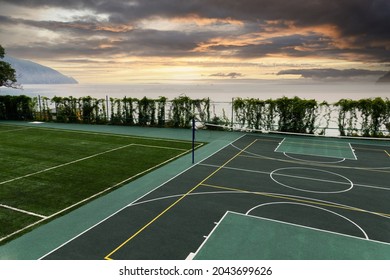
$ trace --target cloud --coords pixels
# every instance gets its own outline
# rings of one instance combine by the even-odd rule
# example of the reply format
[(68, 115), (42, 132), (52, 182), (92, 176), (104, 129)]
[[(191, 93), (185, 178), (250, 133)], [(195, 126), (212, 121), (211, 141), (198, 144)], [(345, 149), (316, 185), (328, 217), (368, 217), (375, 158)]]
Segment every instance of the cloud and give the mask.
[[(109, 1), (93, 0), (84, 1), (78, 0), (0, 0), (6, 4), (0, 13), (0, 35), (12, 39), (12, 30), (17, 26), (36, 36), (27, 43), (17, 41), (22, 35), (12, 41), (8, 40), (7, 51), (14, 56), (47, 59), (90, 59), (103, 58), (110, 60), (120, 57), (138, 56), (143, 57), (185, 58), (202, 57), (238, 60), (249, 62), (254, 58), (258, 64), (261, 59), (272, 57), (337, 59), (347, 61), (381, 63), (388, 64), (390, 60), (390, 0), (318, 0), (314, 1), (300, 0), (289, 1), (281, 0), (207, 0), (189, 0), (129, 1), (113, 0)], [(39, 17), (40, 11), (46, 11), (54, 9), (69, 15), (50, 20)], [(23, 9), (23, 13), (12, 13), (18, 8)], [(32, 12), (27, 18), (22, 15)], [(74, 14), (76, 10), (84, 13)]]
[(231, 73), (217, 73), (209, 75), (211, 77), (230, 78), (233, 79), (240, 77), (242, 77), (245, 76), (241, 73), (233, 72), (229, 72)]
[(314, 34), (308, 35), (302, 35), (295, 34), (278, 37), (271, 37), (263, 39), (258, 39), (256, 43), (227, 45), (229, 44), (216, 44), (208, 48), (212, 51), (227, 53), (233, 56), (243, 58), (257, 58), (266, 57), (274, 55), (281, 55), (295, 57), (302, 57), (333, 56), (337, 51), (330, 47), (330, 42), (319, 35)]
[(373, 78), (377, 78), (382, 75), (388, 72), (386, 71), (381, 71), (361, 69), (349, 69), (341, 70), (329, 68), (325, 69), (295, 69), (283, 70), (277, 73), (277, 75), (299, 75), (303, 78), (307, 78), (317, 80), (338, 80), (357, 79), (361, 79), (369, 77)]
[(210, 0), (206, 2), (202, 0), (190, 0), (186, 1), (178, 0), (139, 1), (141, 0), (127, 1), (116, 0), (106, 1), (93, 0), (87, 1), (71, 0), (67, 1), (55, 0), (26, 0), (22, 1), (2, 0), (16, 6), (35, 8), (52, 7), (70, 9), (86, 9), (103, 14), (109, 14), (111, 22), (123, 22), (136, 21), (149, 17), (162, 17), (166, 18), (179, 17), (187, 17), (191, 15), (196, 15), (200, 18), (233, 19), (250, 22), (269, 21), (291, 21), (300, 27), (330, 24), (336, 25), (344, 36), (368, 34), (388, 35), (390, 28), (389, 18), (390, 4), (388, 0), (319, 0), (315, 1), (299, 0), (292, 1), (278, 0), (243, 0), (239, 2), (232, 0)]

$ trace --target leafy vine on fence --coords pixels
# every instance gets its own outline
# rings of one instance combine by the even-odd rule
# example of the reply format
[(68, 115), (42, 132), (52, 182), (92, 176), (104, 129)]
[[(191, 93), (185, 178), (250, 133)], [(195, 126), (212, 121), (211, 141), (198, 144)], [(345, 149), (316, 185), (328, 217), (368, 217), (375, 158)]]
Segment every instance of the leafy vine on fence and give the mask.
[(234, 113), (234, 119), (229, 120), (223, 108), (223, 116), (214, 115), (212, 120), (210, 114), (210, 99), (192, 99), (188, 96), (182, 95), (172, 100), (162, 97), (155, 99), (144, 98), (140, 99), (128, 97), (120, 98), (100, 99), (88, 96), (79, 98), (73, 97), (54, 97), (50, 99), (46, 97), (10, 96), (0, 96), (0, 119), (7, 120), (29, 120), (50, 121), (74, 123), (101, 124), (131, 125), (187, 128), (191, 126), (191, 121), (193, 117), (204, 123), (210, 123), (228, 125), (232, 124), (241, 128), (268, 131), (276, 130), (286, 132), (295, 132), (311, 134), (324, 134), (331, 122), (336, 121), (340, 136), (364, 136), (373, 137), (390, 136), (390, 100), (386, 98), (369, 98), (357, 100), (341, 99), (332, 105), (326, 102), (320, 103), (313, 99), (302, 99), (298, 97), (261, 100), (254, 98), (234, 98), (231, 109)]
[(255, 98), (247, 99), (238, 98), (233, 101), (233, 107), (235, 114), (236, 121), (243, 127), (250, 129), (261, 130), (276, 130), (286, 132), (293, 132), (314, 134), (320, 127), (319, 123), (321, 119), (325, 119), (325, 125), (329, 125), (329, 113), (324, 114), (319, 119), (318, 114), (321, 111), (325, 112), (329, 105), (324, 102), (319, 104), (318, 102), (312, 99), (308, 100), (297, 97), (291, 98), (283, 97), (275, 100), (269, 99), (265, 100), (253, 99)]
[(326, 102), (320, 103), (312, 99), (308, 100), (297, 97), (291, 98), (283, 97), (275, 100), (244, 99), (238, 98), (233, 101), (233, 107), (235, 114), (235, 120), (242, 128), (261, 130), (274, 130), (286, 132), (292, 132), (314, 134), (325, 134), (326, 129), (328, 129), (334, 113), (337, 113), (337, 121), (339, 132), (341, 136), (372, 136), (374, 137), (383, 136), (390, 133), (390, 99), (374, 98), (362, 99), (358, 100), (342, 99), (332, 105)]
[(347, 99), (341, 99), (334, 105), (338, 107), (338, 123), (339, 131), (341, 136), (347, 135), (352, 136), (356, 135), (371, 136), (375, 137), (384, 135), (384, 129), (387, 129), (390, 133), (390, 99), (383, 99), (378, 97), (376, 98), (355, 100)]

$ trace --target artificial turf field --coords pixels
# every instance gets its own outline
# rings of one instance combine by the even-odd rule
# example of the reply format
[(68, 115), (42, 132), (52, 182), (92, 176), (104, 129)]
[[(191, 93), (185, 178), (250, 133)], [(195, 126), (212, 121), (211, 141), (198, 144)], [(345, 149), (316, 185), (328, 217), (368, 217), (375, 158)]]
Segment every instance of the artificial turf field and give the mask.
[(39, 224), (92, 199), (126, 183), (190, 151), (193, 143), (186, 141), (147, 138), (131, 136), (78, 131), (70, 131), (29, 126), (25, 127), (0, 124), (0, 156), (1, 160), (0, 185), (0, 241), (5, 240), (26, 229)]
[[(58, 219), (48, 224), (45, 231), (37, 230), (0, 249), (0, 257), (11, 259), (24, 254), (14, 251), (33, 251), (28, 246), (39, 246), (47, 250), (33, 256), (43, 259), (184, 259), (189, 257), (195, 259), (390, 259), (390, 210), (388, 202), (390, 187), (390, 150), (388, 141), (369, 141), (342, 139), (333, 139), (277, 135), (233, 134), (236, 140), (230, 141), (222, 148), (211, 152), (206, 148), (214, 145), (219, 139), (197, 150), (200, 155), (206, 149), (210, 154), (186, 170), (178, 168), (175, 176), (171, 176), (161, 184), (135, 198), (115, 196), (116, 200), (122, 199), (123, 205), (71, 237), (47, 245), (56, 236), (50, 236)], [(66, 222), (58, 223), (64, 228), (77, 224), (81, 211), (77, 210), (68, 214)], [(145, 188), (149, 183), (149, 174), (114, 192), (139, 186)], [(96, 214), (104, 211), (112, 205), (107, 202), (103, 208), (101, 203)], [(106, 200), (111, 194), (101, 198), (105, 202), (114, 200)], [(164, 173), (158, 173), (158, 177), (164, 177)], [(179, 162), (184, 165), (179, 159), (171, 163)]]

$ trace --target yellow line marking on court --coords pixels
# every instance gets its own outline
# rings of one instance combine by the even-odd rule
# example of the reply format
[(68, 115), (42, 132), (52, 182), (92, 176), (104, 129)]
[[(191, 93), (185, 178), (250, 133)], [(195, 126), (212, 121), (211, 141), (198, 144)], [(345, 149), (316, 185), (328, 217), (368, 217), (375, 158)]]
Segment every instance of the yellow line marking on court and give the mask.
[(390, 157), (390, 153), (386, 150), (384, 150), (386, 154)]
[(194, 187), (182, 196), (169, 206), (141, 228), (135, 233), (117, 247), (107, 255), (103, 259), (110, 260), (114, 260), (110, 257), (120, 249), (151, 225), (167, 212), (177, 204), (200, 186), (204, 184), (204, 182), (211, 178), (213, 176), (229, 163), (236, 158), (243, 152), (257, 141), (257, 139), (256, 139), (235, 155), (228, 160), (222, 165), (210, 174)]
[(271, 193), (258, 192), (250, 191), (234, 188), (219, 186), (207, 184), (200, 184), (203, 186), (219, 189), (234, 191), (259, 195), (273, 198), (277, 198), (287, 200), (298, 202), (302, 202), (304, 203), (317, 205), (342, 209), (347, 210), (361, 212), (369, 213), (383, 216), (390, 217), (390, 214), (383, 213), (370, 211), (354, 207), (338, 205), (336, 204), (332, 204), (324, 202), (321, 202), (303, 199), (295, 198), (281, 195), (269, 194)]

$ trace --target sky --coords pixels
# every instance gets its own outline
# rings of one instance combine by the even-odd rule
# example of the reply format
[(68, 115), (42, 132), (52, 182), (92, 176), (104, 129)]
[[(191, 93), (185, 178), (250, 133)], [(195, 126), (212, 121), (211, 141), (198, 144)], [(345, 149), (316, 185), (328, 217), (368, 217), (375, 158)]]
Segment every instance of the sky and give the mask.
[(180, 0), (133, 0), (129, 1), (77, 0), (0, 0), (0, 43), (10, 56), (30, 60), (53, 68), (84, 83), (111, 83), (170, 82), (177, 83), (189, 81), (308, 79), (329, 81), (338, 80), (374, 80), (390, 70), (390, 0), (384, 0)]

